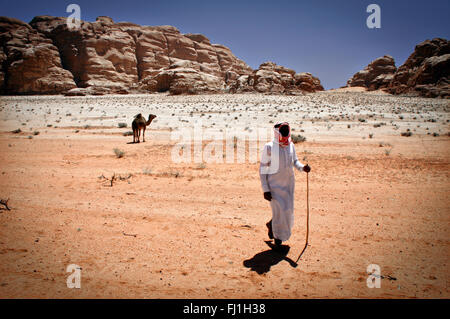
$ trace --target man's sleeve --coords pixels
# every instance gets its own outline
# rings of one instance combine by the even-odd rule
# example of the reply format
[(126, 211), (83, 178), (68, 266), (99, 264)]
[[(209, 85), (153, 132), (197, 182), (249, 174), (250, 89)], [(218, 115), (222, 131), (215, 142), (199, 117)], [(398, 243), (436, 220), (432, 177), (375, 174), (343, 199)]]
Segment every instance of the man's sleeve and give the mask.
[(292, 144), (293, 153), (294, 159), (294, 165), (297, 170), (302, 171), (303, 171), (303, 169), (304, 165), (299, 161), (296, 153), (294, 145)]
[(268, 173), (268, 168), (270, 165), (271, 154), (271, 150), (270, 146), (266, 144), (261, 155), (260, 168), (260, 175), (261, 185), (264, 193), (265, 192), (270, 192), (270, 189), (268, 183), (268, 176), (267, 171)]

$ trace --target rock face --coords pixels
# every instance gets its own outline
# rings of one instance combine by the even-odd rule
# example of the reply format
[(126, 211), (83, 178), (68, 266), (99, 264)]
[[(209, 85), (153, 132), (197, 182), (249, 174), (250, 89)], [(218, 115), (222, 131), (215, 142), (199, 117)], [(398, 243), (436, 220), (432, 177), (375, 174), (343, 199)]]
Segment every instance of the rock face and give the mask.
[(360, 71), (355, 74), (347, 83), (347, 87), (354, 87), (356, 86), (365, 87), (371, 90), (383, 89), (388, 87), (391, 81), (396, 70), (395, 63), (394, 59), (390, 56), (385, 55), (385, 56), (376, 59), (370, 63), (367, 67)]
[(59, 50), (64, 68), (71, 72), (78, 87), (82, 88), (93, 87), (98, 93), (112, 93), (129, 89), (138, 80), (137, 63), (135, 52), (136, 44), (132, 36), (116, 27), (110, 18), (102, 17), (97, 18), (96, 22), (91, 23), (82, 21), (79, 29), (71, 30), (67, 27), (66, 19), (46, 16), (40, 16), (34, 18), (29, 24), (54, 42)]
[(427, 40), (417, 45), (414, 51), (409, 57), (403, 65), (399, 67), (392, 80), (389, 85), (388, 92), (395, 94), (416, 94), (427, 97), (435, 97), (450, 98), (450, 41), (440, 38), (436, 38), (432, 40)]
[(51, 40), (47, 38), (27, 24), (15, 19), (0, 17), (0, 91), (3, 95), (4, 93), (25, 94), (51, 94), (63, 92), (76, 87), (72, 74), (63, 68), (61, 62), (58, 49), (53, 45)]
[[(229, 49), (223, 46), (212, 44), (205, 36), (198, 34), (182, 34), (173, 26), (141, 26), (127, 22), (115, 23), (108, 17), (99, 17), (96, 22), (82, 22), (79, 30), (69, 30), (66, 24), (66, 19), (46, 16), (41, 16), (33, 19), (30, 25), (51, 39), (59, 49), (64, 66), (73, 73), (74, 79), (79, 88), (90, 88), (85, 93), (118, 93), (134, 90), (149, 92), (161, 92), (168, 91), (172, 94), (218, 92), (226, 89), (226, 77), (228, 73), (240, 75), (250, 73), (251, 68), (233, 55)], [(78, 94), (79, 90), (71, 93)]]
[(173, 26), (141, 26), (126, 22), (115, 23), (110, 17), (98, 17), (95, 22), (81, 22), (79, 29), (69, 29), (65, 18), (46, 16), (37, 16), (28, 24), (14, 19), (0, 18), (0, 89), (2, 94), (12, 94), (23, 93), (34, 94), (41, 93), (48, 94), (59, 93), (77, 95), (140, 92), (163, 92), (168, 91), (173, 94), (193, 94), (197, 93), (241, 91), (277, 93), (289, 93), (295, 91), (313, 92), (317, 90), (323, 90), (318, 79), (307, 73), (296, 73), (292, 70), (270, 63), (263, 63), (259, 69), (254, 71), (243, 61), (235, 57), (229, 48), (218, 44), (211, 44), (208, 38), (200, 34), (182, 34)]
[(393, 94), (398, 94), (417, 95), (427, 97), (433, 97), (450, 98), (450, 41), (439, 38), (431, 40), (427, 40), (417, 45), (414, 51), (409, 57), (403, 65), (396, 70), (393, 58), (389, 56), (385, 56), (377, 59), (371, 63), (363, 70), (357, 73), (347, 82), (347, 86), (361, 86), (373, 90), (382, 89)]
[(234, 93), (243, 92), (252, 92), (254, 91), (262, 93), (274, 93), (293, 94), (303, 92), (311, 92), (322, 91), (324, 90), (319, 79), (313, 76), (309, 73), (297, 73), (293, 70), (278, 65), (272, 62), (268, 62), (261, 64), (258, 70), (254, 70), (251, 74), (239, 76), (231, 85), (230, 91)]

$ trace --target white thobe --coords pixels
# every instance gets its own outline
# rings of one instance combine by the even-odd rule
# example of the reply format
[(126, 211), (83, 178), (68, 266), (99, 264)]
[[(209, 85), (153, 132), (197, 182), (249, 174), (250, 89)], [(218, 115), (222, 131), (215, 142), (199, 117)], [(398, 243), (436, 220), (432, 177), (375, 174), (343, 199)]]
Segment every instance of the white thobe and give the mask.
[[(271, 192), (272, 198), (270, 202), (272, 213), (272, 229), (274, 238), (285, 241), (290, 238), (294, 220), (294, 192), (295, 184), (294, 167), (302, 172), (304, 166), (298, 159), (292, 141), (287, 147), (282, 147), (275, 141), (266, 144), (262, 153), (260, 165), (260, 176), (263, 192)], [(275, 162), (276, 151), (278, 151), (278, 169), (271, 169), (267, 170), (268, 167)]]

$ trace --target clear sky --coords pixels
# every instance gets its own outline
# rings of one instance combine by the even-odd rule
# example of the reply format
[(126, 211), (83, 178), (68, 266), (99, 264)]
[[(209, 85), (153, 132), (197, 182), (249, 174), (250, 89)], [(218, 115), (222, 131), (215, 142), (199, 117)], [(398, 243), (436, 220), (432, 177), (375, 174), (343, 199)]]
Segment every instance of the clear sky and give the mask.
[[(438, 37), (449, 39), (450, 27), (450, 0), (369, 0), (296, 0), (260, 0), (256, 1), (244, 0), (119, 0), (100, 1), (94, 0), (0, 0), (0, 15), (13, 17), (29, 23), (35, 15), (69, 16), (65, 9), (71, 2), (81, 6), (81, 19), (87, 21), (95, 21), (96, 17), (102, 15), (110, 16), (115, 22), (126, 21), (144, 25), (173, 25), (183, 33), (202, 33), (213, 42), (228, 46), (236, 56), (255, 69), (263, 62), (270, 61), (293, 69), (297, 72), (310, 72), (319, 78), (326, 89), (342, 87), (352, 75), (363, 68), (371, 61), (386, 54), (393, 56), (397, 66), (401, 66), (414, 49), (415, 45), (427, 39)], [(381, 7), (381, 29), (369, 29), (366, 25), (366, 18), (371, 14), (366, 12), (366, 7), (373, 2)]]

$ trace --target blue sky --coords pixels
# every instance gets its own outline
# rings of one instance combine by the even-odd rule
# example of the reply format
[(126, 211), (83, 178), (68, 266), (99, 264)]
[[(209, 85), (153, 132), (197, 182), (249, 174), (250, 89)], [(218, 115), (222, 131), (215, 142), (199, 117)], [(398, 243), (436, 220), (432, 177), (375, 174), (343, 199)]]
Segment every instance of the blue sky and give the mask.
[[(157, 1), (149, 0), (91, 1), (79, 0), (64, 1), (58, 0), (0, 0), (0, 15), (17, 18), (29, 23), (33, 17), (39, 15), (67, 16), (66, 7), (73, 2), (81, 6), (81, 20), (94, 21), (97, 16), (103, 15), (110, 16), (115, 22), (126, 21), (144, 25), (173, 25), (183, 33), (202, 33), (213, 42), (228, 46), (236, 56), (242, 59), (254, 69), (264, 62), (269, 60), (299, 72), (310, 72), (319, 78), (326, 89), (342, 87), (350, 77), (376, 58), (388, 54), (394, 57), (397, 66), (401, 65), (414, 50), (415, 45), (427, 39), (438, 37), (449, 39), (450, 27), (450, 0), (430, 0), (426, 1), (410, 0), (347, 0), (343, 1), (331, 0), (296, 0), (260, 1), (173, 0)], [(367, 29), (366, 20), (369, 15), (366, 11), (367, 6), (373, 2), (381, 7), (381, 29)]]

